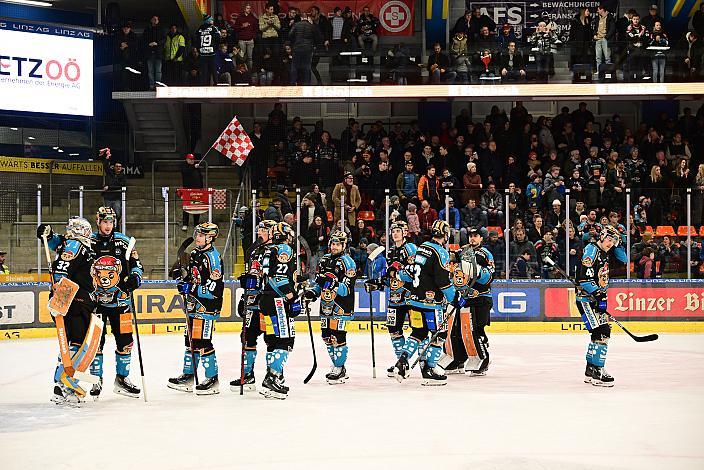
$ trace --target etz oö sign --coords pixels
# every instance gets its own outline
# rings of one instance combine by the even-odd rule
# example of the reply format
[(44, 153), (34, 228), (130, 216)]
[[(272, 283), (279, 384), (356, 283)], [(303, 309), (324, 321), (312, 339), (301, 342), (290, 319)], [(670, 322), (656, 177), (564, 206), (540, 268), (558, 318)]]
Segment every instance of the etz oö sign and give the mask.
[(89, 116), (93, 116), (93, 38), (91, 32), (63, 27), (37, 25), (0, 20), (0, 109), (4, 110), (59, 114)]

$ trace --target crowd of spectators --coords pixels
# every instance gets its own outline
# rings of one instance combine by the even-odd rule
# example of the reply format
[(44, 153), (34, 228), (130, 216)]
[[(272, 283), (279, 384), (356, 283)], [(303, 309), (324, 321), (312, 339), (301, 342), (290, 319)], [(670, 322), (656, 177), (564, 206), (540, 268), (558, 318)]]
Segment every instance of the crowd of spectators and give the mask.
[(258, 18), (247, 4), (235, 19), (205, 15), (201, 27), (191, 34), (183, 31), (177, 23), (163, 29), (158, 16), (154, 15), (140, 37), (133, 31), (131, 22), (125, 22), (115, 36), (115, 60), (118, 90), (133, 90), (145, 85), (152, 89), (161, 84), (172, 85), (307, 85), (324, 83), (317, 68), (322, 56), (331, 56), (330, 78), (339, 77), (346, 81), (351, 69), (367, 66), (355, 62), (343, 51), (361, 51), (370, 56), (377, 54), (384, 58), (383, 82), (406, 84), (425, 67), (430, 83), (464, 83), (490, 81), (544, 80), (555, 74), (555, 54), (559, 47), (569, 51), (569, 69), (575, 71), (585, 68), (615, 77), (618, 69), (626, 80), (665, 82), (667, 68), (671, 81), (701, 80), (704, 66), (704, 2), (692, 18), (691, 30), (675, 35), (670, 35), (656, 5), (652, 5), (645, 16), (630, 8), (619, 19), (603, 5), (592, 11), (581, 7), (567, 29), (561, 30), (547, 11), (542, 13), (534, 28), (517, 31), (511, 24), (498, 25), (478, 8), (468, 10), (453, 26), (446, 52), (440, 43), (431, 44), (425, 61), (413, 54), (408, 46), (401, 43), (379, 52), (379, 21), (367, 6), (358, 12), (337, 7), (333, 11), (323, 12), (315, 5), (305, 12), (292, 5), (283, 12), (277, 2), (272, 2)]
[[(557, 116), (539, 116), (536, 120), (519, 101), (507, 112), (495, 105), (484, 119), (475, 122), (465, 108), (452, 122), (442, 122), (437, 130), (422, 129), (416, 121), (409, 125), (373, 123), (363, 133), (361, 123), (351, 118), (339, 138), (331, 136), (319, 120), (310, 131), (297, 116), (290, 121), (278, 103), (266, 123), (257, 123), (261, 137), (254, 167), (268, 168), (267, 174), (254, 174), (253, 187), (268, 187), (278, 193), (262, 216), (283, 221), (295, 211), (288, 200), (295, 188), (301, 188), (304, 202), (302, 233), (314, 250), (325, 250), (330, 229), (343, 221), (355, 249), (367, 250), (371, 244), (385, 244), (386, 189), (390, 189), (389, 219), (408, 221), (410, 239), (417, 243), (427, 240), (433, 220), (448, 218), (452, 229), (451, 244), (466, 244), (468, 228), (479, 228), (494, 257), (501, 277), (508, 269), (514, 277), (552, 277), (554, 272), (542, 261), (547, 255), (574, 270), (584, 247), (607, 224), (615, 225), (626, 239), (627, 189), (630, 193), (631, 256), (634, 272), (644, 278), (684, 272), (689, 262), (697, 274), (701, 265), (698, 229), (704, 222), (704, 105), (695, 111), (685, 107), (680, 116), (659, 115), (658, 119), (629, 129), (617, 113), (600, 126), (584, 102), (572, 111), (565, 106)], [(687, 260), (686, 238), (676, 234), (686, 223), (687, 188), (693, 190), (691, 222), (697, 231), (693, 238), (692, 259)], [(672, 230), (661, 234), (655, 229), (662, 226)], [(509, 260), (504, 235), (508, 229)]]

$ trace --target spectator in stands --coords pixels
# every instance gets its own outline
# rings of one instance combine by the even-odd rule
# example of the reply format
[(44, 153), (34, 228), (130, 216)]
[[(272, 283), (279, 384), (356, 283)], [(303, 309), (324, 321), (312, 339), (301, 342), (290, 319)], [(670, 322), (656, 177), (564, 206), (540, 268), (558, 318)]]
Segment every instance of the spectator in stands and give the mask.
[[(664, 51), (660, 50), (654, 53), (651, 61), (652, 65), (653, 82), (658, 83), (664, 83), (665, 77), (666, 55)], [(651, 38), (649, 46), (656, 47), (669, 47), (669, 40), (667, 35), (663, 29), (661, 21), (656, 21), (654, 24), (650, 34)]]
[(337, 223), (341, 218), (341, 204), (343, 194), (344, 196), (344, 208), (346, 212), (345, 225), (354, 226), (356, 219), (356, 211), (362, 202), (360, 192), (358, 186), (354, 184), (354, 177), (352, 173), (348, 172), (343, 176), (343, 181), (337, 184), (333, 190), (332, 199), (334, 206), (334, 221)]
[[(569, 251), (569, 263), (570, 269), (569, 273), (573, 276), (576, 275), (576, 269), (581, 262), (583, 251), (583, 247), (584, 245), (581, 239), (577, 235), (576, 231), (572, 223), (568, 223)], [(557, 245), (560, 247), (565, 242), (563, 241)], [(561, 264), (564, 264), (564, 260), (561, 260)], [(561, 236), (560, 240), (562, 240)]]
[(299, 85), (311, 85), (311, 72), (313, 53), (314, 47), (322, 41), (317, 27), (313, 25), (312, 14), (308, 12), (305, 19), (294, 24), (290, 32), (289, 36), (294, 53), (293, 57), (294, 67), (296, 74), (296, 83)]
[(232, 85), (232, 77), (234, 74), (234, 66), (233, 59), (230, 53), (228, 53), (226, 44), (220, 44), (215, 56), (215, 65), (218, 79), (216, 83), (219, 84), (223, 84)]
[(436, 170), (434, 165), (431, 164), (427, 166), (426, 174), (420, 177), (418, 184), (418, 200), (422, 202), (427, 201), (434, 208), (438, 208), (440, 205), (440, 196), (439, 194), (440, 180), (436, 175)]
[(527, 250), (530, 254), (529, 265), (533, 270), (538, 271), (537, 255), (533, 243), (527, 239), (525, 228), (515, 228), (512, 230), (513, 238), (509, 245), (509, 255), (511, 260), (515, 261), (519, 255)]
[(352, 32), (353, 26), (352, 22), (349, 16), (343, 16), (343, 10), (339, 7), (334, 7), (334, 16), (330, 19), (331, 29), (331, 43), (334, 53), (337, 53), (349, 50), (352, 43), (351, 39), (353, 38)]
[(483, 237), (488, 237), (487, 220), (486, 216), (478, 206), (477, 208), (476, 200), (470, 197), (466, 206), (461, 209), (460, 243), (464, 245), (468, 243), (469, 229), (476, 228), (481, 232)]
[(281, 28), (279, 32), (279, 36), (285, 41), (289, 39), (290, 32), (294, 24), (302, 20), (299, 9), (289, 5), (289, 9), (285, 17), (281, 21)]
[(644, 183), (645, 188), (652, 201), (648, 213), (648, 219), (653, 226), (662, 225), (663, 209), (665, 207), (670, 196), (668, 189), (669, 185), (661, 169), (658, 165), (652, 165), (649, 176)]
[(311, 224), (307, 227), (301, 224), (303, 235), (310, 247), (314, 259), (311, 263), (312, 267), (317, 265), (317, 261), (324, 252), (327, 245), (327, 237), (328, 235), (325, 223), (326, 217), (316, 215), (313, 219)]
[(275, 76), (276, 77), (279, 64), (277, 63), (278, 57), (274, 55), (274, 53), (269, 46), (263, 48), (262, 53), (258, 60), (256, 68), (257, 83), (261, 86), (268, 86), (273, 84)]
[(295, 85), (296, 81), (296, 74), (294, 66), (293, 50), (290, 43), (286, 41), (280, 56), (280, 74), (278, 77), (277, 83), (282, 86)]
[(589, 9), (586, 7), (579, 7), (577, 15), (570, 21), (568, 43), (570, 47), (570, 60), (568, 65), (570, 69), (576, 64), (593, 64), (593, 55), (594, 49), (592, 45), (593, 38), (592, 23)]
[(528, 279), (532, 278), (532, 271), (529, 265), (531, 258), (531, 250), (525, 247), (512, 265), (510, 270), (509, 279)]
[[(192, 153), (189, 153), (186, 157), (181, 165), (181, 187), (192, 189), (203, 189), (203, 176), (200, 170), (196, 165), (196, 160)], [(184, 232), (188, 230), (188, 212), (183, 211), (183, 223), (181, 224), (181, 228)], [(200, 214), (193, 214), (193, 228), (200, 222)]]
[(371, 44), (372, 52), (376, 52), (378, 45), (378, 36), (376, 32), (379, 24), (378, 20), (371, 12), (369, 7), (365, 6), (359, 17), (356, 27), (357, 40), (360, 49), (365, 50), (368, 44)]
[(317, 29), (319, 38), (321, 43), (314, 53), (311, 64), (311, 70), (316, 79), (317, 85), (322, 85), (322, 80), (319, 71), (317, 70), (317, 66), (320, 60), (320, 46), (324, 47), (326, 53), (328, 51), (331, 43), (332, 28), (329, 20), (325, 15), (321, 15), (319, 7), (315, 6), (311, 7), (312, 20), (313, 24)]
[(427, 200), (421, 201), (421, 210), (418, 216), (419, 220), (420, 232), (421, 235), (424, 240), (430, 238), (430, 229), (432, 225), (438, 218), (438, 214), (436, 210), (431, 206)]
[(559, 41), (555, 32), (549, 29), (544, 21), (539, 22), (535, 31), (528, 39), (528, 41), (536, 52), (537, 72), (539, 79), (545, 79), (549, 76), (554, 75), (554, 55), (556, 52)]
[(496, 23), (487, 15), (481, 13), (481, 9), (478, 7), (474, 7), (472, 10), (472, 17), (470, 23), (470, 27), (469, 36), (475, 41), (479, 36), (482, 28), (486, 27), (489, 32), (492, 33), (496, 30)]
[(678, 264), (681, 260), (679, 247), (677, 243), (673, 243), (672, 239), (668, 236), (664, 236), (658, 248), (657, 258), (660, 263), (659, 274), (662, 275), (666, 269), (677, 271), (679, 267)]
[(656, 4), (652, 4), (649, 8), (649, 13), (646, 17), (642, 19), (641, 23), (649, 32), (653, 32), (656, 23), (660, 22), (662, 26), (664, 23), (664, 18), (660, 17), (658, 12), (659, 8)]
[(516, 42), (511, 40), (508, 44), (507, 50), (501, 54), (499, 67), (502, 78), (508, 80), (518, 80), (526, 77), (525, 63), (521, 52), (516, 50)]
[(461, 56), (466, 56), (468, 53), (467, 41), (467, 37), (465, 31), (461, 30), (455, 32), (451, 40), (450, 55), (454, 57)]
[(544, 226), (544, 221), (542, 217), (539, 213), (534, 213), (532, 221), (532, 225), (530, 219), (528, 222), (529, 227), (527, 231), (527, 236), (529, 240), (535, 244), (536, 243), (543, 238), (544, 235), (547, 230)]
[[(448, 203), (449, 211), (446, 211), (445, 204), (439, 212), (438, 217), (441, 220), (449, 220), (451, 231), (451, 237), (452, 243), (456, 244), (460, 243), (460, 239), (461, 219), (460, 211), (455, 207), (453, 198), (449, 196)], [(445, 214), (449, 214), (448, 218)]]
[(702, 214), (704, 207), (704, 164), (700, 164), (694, 179), (692, 195), (692, 224), (699, 225), (704, 224), (704, 214)]
[(648, 73), (646, 65), (646, 57), (645, 50), (650, 39), (648, 30), (640, 23), (640, 17), (636, 12), (631, 19), (631, 23), (626, 30), (626, 34), (628, 46), (628, 75), (629, 79), (645, 77)]
[(259, 32), (259, 21), (253, 13), (251, 4), (247, 3), (244, 7), (243, 13), (238, 16), (234, 23), (234, 29), (237, 35), (239, 47), (244, 53), (247, 64), (248, 70), (252, 70), (254, 51), (255, 39)]
[(495, 221), (496, 225), (500, 225), (504, 222), (503, 202), (503, 198), (496, 190), (496, 185), (493, 183), (489, 183), (487, 187), (487, 191), (482, 194), (480, 204), (483, 213), (487, 218), (488, 221)]
[(258, 18), (258, 25), (261, 36), (261, 46), (264, 48), (268, 47), (270, 50), (270, 56), (278, 56), (280, 43), (279, 32), (281, 28), (281, 24), (278, 16), (274, 11), (274, 5), (270, 3), (266, 5), (264, 13)]
[(462, 17), (458, 18), (452, 31), (454, 35), (455, 34), (461, 31), (467, 36), (470, 31), (472, 15), (472, 10), (467, 9)]
[(195, 43), (199, 53), (199, 75), (201, 79), (201, 84), (207, 86), (218, 84), (218, 79), (215, 62), (215, 56), (218, 48), (220, 37), (219, 30), (213, 25), (214, 21), (211, 15), (205, 14), (203, 18), (203, 23), (197, 31)]
[(120, 162), (116, 162), (111, 167), (107, 159), (104, 165), (105, 169), (105, 181), (103, 189), (103, 193), (104, 205), (113, 208), (118, 219), (117, 226), (122, 216), (122, 196), (121, 192), (122, 188), (127, 186), (127, 180), (123, 166)]
[(505, 278), (506, 252), (506, 246), (503, 238), (499, 238), (499, 234), (495, 229), (488, 232), (488, 238), (483, 245), (493, 254), (495, 265), (495, 278)]
[(457, 75), (455, 71), (450, 70), (450, 62), (447, 54), (443, 53), (440, 43), (436, 42), (433, 46), (433, 53), (428, 58), (427, 67), (431, 77), (431, 83), (436, 84), (443, 82), (452, 84)]
[(278, 197), (276, 197), (270, 201), (268, 206), (263, 215), (263, 220), (271, 220), (277, 222), (283, 222), (282, 200)]
[(10, 274), (9, 266), (6, 265), (6, 258), (7, 252), (4, 250), (0, 250), (0, 274)]
[(198, 85), (201, 83), (200, 74), (200, 58), (198, 49), (195, 47), (190, 48), (190, 52), (184, 61), (185, 84), (191, 86)]
[(149, 86), (150, 90), (154, 90), (157, 82), (161, 82), (162, 78), (162, 64), (164, 41), (164, 35), (162, 29), (159, 25), (159, 17), (155, 15), (150, 18), (150, 25), (145, 30), (143, 36), (143, 40), (146, 45), (146, 61), (148, 73)]
[(116, 89), (122, 91), (132, 91), (135, 87), (135, 77), (138, 71), (139, 49), (136, 35), (132, 30), (132, 23), (126, 22), (117, 34), (115, 43), (116, 47), (115, 54), (116, 58), (115, 63), (115, 70), (117, 75), (118, 81), (116, 85)]
[(170, 86), (177, 86), (181, 84), (182, 80), (183, 61), (186, 55), (185, 40), (184, 36), (179, 32), (176, 24), (172, 24), (168, 32), (164, 41), (164, 72), (166, 84)]
[(602, 63), (608, 64), (612, 64), (611, 55), (611, 48), (616, 38), (616, 25), (613, 17), (602, 4), (597, 9), (597, 17), (593, 23), (593, 38), (595, 42), (595, 51), (597, 71), (599, 71)]
[(554, 233), (551, 231), (547, 231), (543, 234), (543, 238), (539, 240), (535, 243), (535, 249), (537, 253), (537, 256), (541, 264), (541, 274), (543, 279), (550, 279), (554, 269), (551, 262), (547, 261), (549, 259), (555, 262), (559, 261), (559, 257), (560, 257), (558, 245), (554, 241)]
[[(397, 194), (405, 204), (417, 197), (419, 180), (418, 176), (414, 171), (414, 165), (413, 161), (409, 160), (404, 162), (404, 171), (397, 176), (396, 183)], [(406, 152), (405, 155), (410, 155), (410, 152)]]
[(637, 267), (638, 278), (643, 279), (652, 279), (657, 277), (656, 261), (655, 258), (656, 255), (654, 251), (651, 247), (646, 247), (642, 252), (641, 257), (638, 262), (638, 269)]
[(511, 42), (518, 43), (515, 32), (513, 28), (509, 23), (505, 23), (502, 27), (500, 32), (498, 36), (499, 52), (504, 54), (508, 49), (508, 47)]
[(414, 242), (418, 241), (421, 231), (420, 219), (417, 210), (417, 206), (412, 203), (408, 203), (407, 208), (405, 215), (405, 218), (408, 224), (409, 236)]
[(701, 2), (699, 10), (695, 12), (692, 18), (692, 28), (696, 33), (700, 37), (704, 37), (704, 2)]

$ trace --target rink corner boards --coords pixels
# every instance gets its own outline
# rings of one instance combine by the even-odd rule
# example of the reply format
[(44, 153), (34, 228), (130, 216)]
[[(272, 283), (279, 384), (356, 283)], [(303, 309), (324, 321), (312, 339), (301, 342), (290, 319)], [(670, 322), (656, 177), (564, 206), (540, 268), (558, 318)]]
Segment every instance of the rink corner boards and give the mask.
[[(582, 322), (569, 320), (570, 321), (530, 321), (524, 322), (510, 321), (494, 321), (487, 329), (490, 334), (586, 334), (587, 331)], [(636, 333), (704, 333), (704, 321), (630, 321), (626, 323), (630, 330)], [(20, 328), (10, 329), (0, 329), (0, 340), (14, 340), (40, 338), (54, 338), (56, 333), (53, 326)], [(183, 322), (177, 323), (145, 323), (139, 325), (140, 334), (183, 334), (185, 326)], [(353, 320), (348, 323), (347, 331), (351, 333), (358, 334), (369, 333), (371, 325), (369, 320)], [(215, 330), (219, 333), (240, 333), (242, 323), (237, 321), (218, 322)], [(384, 322), (375, 319), (374, 328), (376, 332), (385, 333), (387, 330)], [(296, 321), (296, 329), (297, 333), (309, 331), (306, 321)], [(320, 332), (319, 322), (315, 321), (313, 325), (314, 332)], [(614, 333), (621, 334), (620, 329), (614, 327)]]

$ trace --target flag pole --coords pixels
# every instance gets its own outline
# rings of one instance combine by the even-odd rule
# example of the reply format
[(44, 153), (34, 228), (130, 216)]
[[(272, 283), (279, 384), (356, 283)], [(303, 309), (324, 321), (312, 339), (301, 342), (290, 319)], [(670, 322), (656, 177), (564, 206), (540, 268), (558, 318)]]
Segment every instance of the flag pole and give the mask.
[(201, 159), (197, 162), (195, 166), (198, 167), (203, 161), (209, 153), (213, 148), (212, 145), (206, 152)]

